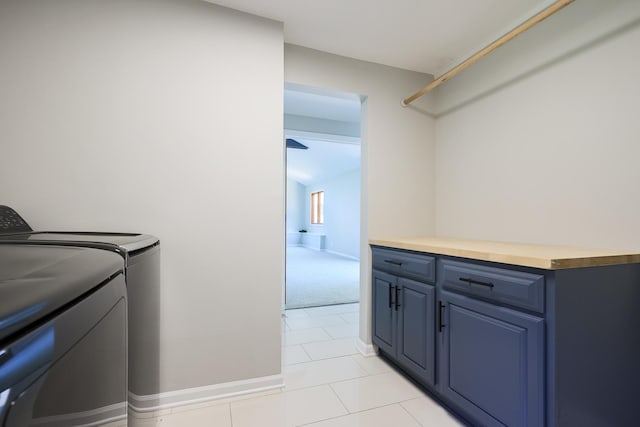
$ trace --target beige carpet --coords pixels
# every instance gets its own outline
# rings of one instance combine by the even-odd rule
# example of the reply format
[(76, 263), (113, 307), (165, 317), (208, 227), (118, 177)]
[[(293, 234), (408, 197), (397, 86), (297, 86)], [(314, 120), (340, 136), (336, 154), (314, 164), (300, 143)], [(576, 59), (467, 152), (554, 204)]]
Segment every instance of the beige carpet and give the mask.
[(288, 246), (286, 257), (286, 309), (359, 302), (359, 261), (325, 252), (294, 246)]

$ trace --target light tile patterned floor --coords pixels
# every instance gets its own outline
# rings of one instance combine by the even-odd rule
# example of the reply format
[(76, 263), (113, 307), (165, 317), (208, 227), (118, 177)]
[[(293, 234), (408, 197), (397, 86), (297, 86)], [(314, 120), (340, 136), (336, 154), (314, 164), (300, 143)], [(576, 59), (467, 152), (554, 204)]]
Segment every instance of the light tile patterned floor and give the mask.
[(299, 427), (461, 427), (460, 423), (422, 391), (378, 357), (364, 357), (357, 352), (355, 344), (358, 331), (358, 303), (305, 309), (288, 310), (283, 320), (283, 373), (286, 385), (284, 389), (230, 399), (165, 410), (150, 414), (130, 425), (145, 427)]

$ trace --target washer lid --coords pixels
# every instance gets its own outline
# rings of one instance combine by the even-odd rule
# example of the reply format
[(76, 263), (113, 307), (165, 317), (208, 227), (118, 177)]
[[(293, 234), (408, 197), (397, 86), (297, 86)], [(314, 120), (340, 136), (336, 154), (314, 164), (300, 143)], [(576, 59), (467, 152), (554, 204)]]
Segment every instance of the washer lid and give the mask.
[(0, 345), (5, 338), (17, 333), (87, 293), (104, 282), (123, 272), (124, 262), (122, 258), (114, 253), (89, 248), (27, 245), (11, 244), (13, 245), (0, 245)]
[(131, 252), (153, 246), (159, 243), (159, 239), (151, 235), (132, 233), (90, 232), (56, 231), (39, 231), (38, 232), (7, 234), (0, 235), (0, 242), (23, 243), (39, 243), (54, 244), (58, 243), (66, 245), (90, 247), (127, 252)]

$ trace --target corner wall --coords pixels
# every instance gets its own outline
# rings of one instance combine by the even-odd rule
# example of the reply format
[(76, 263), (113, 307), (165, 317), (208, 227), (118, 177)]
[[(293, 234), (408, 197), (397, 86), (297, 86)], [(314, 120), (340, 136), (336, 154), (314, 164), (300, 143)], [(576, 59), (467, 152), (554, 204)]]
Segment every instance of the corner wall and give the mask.
[(359, 94), (363, 97), (361, 176), (361, 222), (360, 349), (364, 352), (372, 351), (370, 336), (371, 327), (370, 250), (367, 243), (369, 239), (378, 237), (424, 235), (433, 234), (435, 229), (434, 206), (434, 119), (426, 113), (428, 100), (421, 100), (411, 107), (405, 108), (401, 107), (401, 100), (431, 81), (432, 76), (342, 57), (293, 45), (285, 45), (285, 80), (289, 82)]
[(582, 0), (572, 4), (444, 84), (434, 94), (439, 115), (436, 121), (436, 232), (439, 236), (640, 250), (640, 166), (639, 121), (640, 99), (640, 57), (637, 53), (640, 42), (640, 3), (630, 0), (607, 2), (596, 0)]
[(0, 1), (0, 56), (2, 60), (0, 95), (0, 203), (15, 207), (35, 228), (142, 232), (159, 236), (162, 250), (162, 278), (160, 324), (146, 325), (160, 331), (159, 391), (164, 392), (218, 384), (218, 388), (199, 390), (199, 396), (278, 384), (281, 380), (281, 289), (283, 284), (284, 244), (283, 49), (282, 24), (194, 0), (32, 1)]

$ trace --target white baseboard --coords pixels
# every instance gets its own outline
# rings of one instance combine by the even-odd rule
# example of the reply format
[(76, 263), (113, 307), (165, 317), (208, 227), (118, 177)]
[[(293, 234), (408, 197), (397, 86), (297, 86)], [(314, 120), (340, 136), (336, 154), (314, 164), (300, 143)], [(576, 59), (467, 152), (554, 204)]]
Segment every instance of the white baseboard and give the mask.
[(335, 251), (329, 250), (324, 250), (328, 253), (330, 253), (339, 256), (357, 261), (360, 261), (360, 258), (350, 255)]
[(303, 246), (310, 249), (321, 250), (321, 251), (326, 249), (326, 235), (319, 233), (301, 233), (301, 242)]
[(284, 378), (281, 374), (271, 376), (255, 378), (225, 383), (160, 393), (151, 395), (139, 395), (129, 392), (129, 407), (136, 412), (146, 412), (209, 401), (234, 397), (254, 393), (267, 391), (284, 387)]
[(357, 350), (365, 357), (377, 356), (377, 350), (373, 344), (368, 344), (363, 341), (359, 338), (358, 339), (356, 344)]

